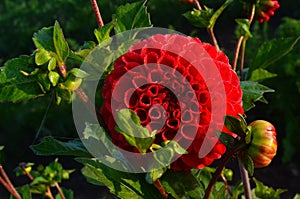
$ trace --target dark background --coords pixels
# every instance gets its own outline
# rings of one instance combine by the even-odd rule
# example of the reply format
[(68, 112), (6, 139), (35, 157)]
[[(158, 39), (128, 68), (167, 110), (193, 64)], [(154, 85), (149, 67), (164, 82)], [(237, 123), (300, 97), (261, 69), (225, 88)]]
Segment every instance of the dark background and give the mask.
[[(262, 181), (266, 184), (278, 188), (285, 188), (289, 190), (282, 198), (291, 198), (295, 193), (300, 192), (300, 165), (299, 161), (300, 141), (299, 91), (300, 83), (299, 71), (300, 65), (300, 46), (299, 43), (293, 51), (270, 67), (270, 71), (279, 75), (275, 78), (262, 83), (277, 91), (273, 93), (269, 93), (265, 96), (269, 100), (269, 105), (259, 104), (247, 114), (249, 122), (258, 119), (264, 119), (273, 123), (276, 127), (278, 135), (278, 154), (269, 167), (255, 170), (255, 177)], [(88, 0), (17, 0), (13, 1), (5, 0), (0, 2), (0, 64), (2, 65), (9, 59), (24, 54), (31, 54), (34, 49), (32, 34), (43, 27), (52, 26), (55, 20), (59, 21), (70, 44), (71, 48), (75, 50), (86, 41), (96, 40), (92, 32), (97, 26), (92, 9)], [(49, 97), (42, 98), (27, 102), (14, 104), (8, 103), (0, 104), (0, 146), (4, 144), (5, 148), (0, 154), (0, 161), (16, 186), (28, 182), (25, 178), (15, 177), (14, 169), (21, 162), (33, 162), (37, 164), (47, 164), (55, 159), (54, 157), (35, 156), (29, 148), (30, 145), (38, 143), (39, 139), (47, 135), (70, 138), (78, 137), (73, 124), (70, 104), (65, 104), (59, 107), (50, 101)], [(249, 40), (246, 55), (246, 64), (251, 62), (250, 58), (254, 56), (257, 48), (266, 40), (275, 38), (300, 35), (300, 5), (300, 0), (285, 0), (280, 2), (281, 8), (277, 11), (268, 24), (253, 24), (255, 38)], [(194, 6), (181, 4), (174, 0), (149, 0), (148, 4), (152, 22), (157, 27), (173, 28), (178, 31), (199, 37), (203, 41), (210, 42), (207, 31), (192, 27), (182, 15)], [(234, 17), (243, 17), (241, 5), (236, 0), (222, 15), (215, 28), (217, 38), (222, 49), (232, 58), (236, 37), (234, 33)], [(66, 169), (77, 169), (75, 173), (71, 175), (71, 179), (62, 185), (75, 191), (75, 198), (86, 198), (88, 193), (93, 199), (105, 194), (104, 189), (88, 184), (80, 173), (81, 165), (77, 164), (71, 157), (58, 157)], [(108, 22), (118, 6), (131, 1), (117, 0), (98, 1), (104, 22)], [(205, 2), (208, 6), (215, 7), (219, 6), (223, 1), (219, 0), (201, 1), (201, 3)], [(51, 103), (50, 108), (43, 127), (39, 129), (46, 110), (49, 103)], [(0, 184), (0, 198), (8, 198), (7, 192)], [(286, 16), (296, 20), (286, 22)]]

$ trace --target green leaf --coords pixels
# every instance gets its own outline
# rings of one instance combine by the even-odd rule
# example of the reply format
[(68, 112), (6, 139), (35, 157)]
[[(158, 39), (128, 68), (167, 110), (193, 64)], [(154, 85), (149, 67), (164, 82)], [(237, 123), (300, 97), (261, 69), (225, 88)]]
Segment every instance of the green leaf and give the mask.
[(160, 180), (166, 191), (170, 194), (175, 198), (190, 199), (188, 198), (201, 199), (204, 197), (205, 190), (203, 186), (194, 176), (191, 172), (192, 171), (178, 171), (168, 170), (162, 177)]
[(199, 10), (195, 9), (192, 11), (187, 12), (183, 14), (184, 16), (193, 26), (201, 28), (206, 28), (210, 26), (210, 20), (214, 13), (212, 9), (205, 8), (207, 9), (203, 10)]
[(269, 199), (279, 199), (280, 194), (281, 194), (287, 191), (288, 190), (282, 189), (277, 189), (276, 191), (271, 187), (266, 186), (261, 182), (259, 181), (255, 178), (253, 178), (254, 181), (256, 185), (255, 190), (255, 194), (258, 198)]
[(217, 135), (220, 141), (227, 147), (232, 149), (232, 147), (233, 149), (236, 143), (235, 138), (230, 135), (226, 134), (228, 133), (220, 132), (216, 132)]
[(234, 133), (235, 133), (243, 138), (244, 136), (245, 138), (246, 134), (247, 125), (243, 119), (239, 119), (233, 116), (227, 115), (224, 118), (225, 125), (227, 128), (229, 130)]
[(263, 96), (264, 93), (269, 92), (273, 92), (275, 91), (267, 87), (256, 82), (248, 81), (241, 81), (240, 83), (243, 93), (243, 107), (245, 111), (245, 112), (251, 109), (256, 106), (255, 105), (254, 102), (259, 101), (266, 103), (268, 103), (267, 102)]
[(38, 49), (35, 54), (35, 63), (39, 66), (44, 64), (48, 62), (51, 58), (50, 53), (47, 51), (43, 49)]
[(17, 188), (17, 190), (20, 194), (21, 192), (21, 195), (22, 199), (30, 199), (32, 198), (30, 190), (30, 186), (28, 184)]
[(115, 22), (110, 22), (112, 23), (109, 23), (104, 26), (94, 30), (94, 35), (95, 35), (98, 42), (100, 45), (103, 41), (104, 42), (109, 39), (110, 39), (110, 33), (112, 30), (114, 26)]
[(1, 152), (4, 148), (4, 146), (0, 146), (0, 150)]
[(71, 74), (78, 78), (85, 78), (89, 76), (89, 74), (82, 70), (78, 68), (72, 68), (69, 72), (69, 74)]
[(37, 49), (43, 49), (47, 51), (56, 52), (53, 40), (53, 27), (47, 27), (40, 30), (36, 33), (34, 33), (33, 37), (33, 41)]
[(250, 176), (253, 176), (254, 170), (254, 164), (252, 158), (246, 153), (242, 153), (239, 155), (239, 159), (244, 166), (248, 172)]
[(293, 199), (300, 199), (300, 194), (296, 194)]
[(205, 10), (200, 10), (194, 9), (193, 11), (187, 12), (184, 15), (189, 21), (193, 26), (203, 28), (213, 28), (218, 18), (224, 10), (233, 0), (227, 0), (219, 9), (214, 12), (213, 9), (212, 9), (205, 7)]
[(56, 58), (52, 57), (49, 62), (48, 65), (48, 71), (51, 71), (55, 69), (56, 67)]
[(75, 156), (86, 157), (91, 157), (91, 156), (84, 146), (80, 140), (76, 140), (76, 139), (68, 141), (69, 142), (64, 142), (57, 140), (52, 137), (44, 137), (39, 144), (35, 145), (31, 145), (30, 147), (36, 155), (42, 155), (46, 156), (59, 155)]
[(146, 1), (139, 1), (137, 2), (131, 3), (127, 3), (127, 4), (123, 6), (119, 6), (116, 12), (117, 13), (113, 15), (113, 20), (117, 20), (114, 29), (116, 34), (123, 32), (127, 30), (135, 29), (136, 28), (149, 27), (153, 26), (151, 24), (149, 13), (147, 12), (147, 8), (145, 7)]
[(146, 179), (145, 177), (146, 181), (150, 184), (154, 184), (152, 183), (163, 176), (163, 175), (167, 170), (167, 168), (162, 168), (158, 169), (152, 170), (146, 174)]
[[(74, 197), (73, 191), (70, 189), (61, 188), (63, 193), (65, 197), (65, 199), (73, 199)], [(63, 198), (59, 195), (61, 194), (56, 194), (55, 199), (61, 199)]]
[(124, 136), (127, 142), (138, 149), (141, 153), (145, 153), (150, 147), (154, 141), (155, 137), (155, 132), (150, 133), (148, 129), (142, 126), (140, 123), (139, 117), (131, 110), (127, 109), (123, 109), (116, 113), (118, 114), (117, 115), (116, 122), (118, 126), (115, 129)]
[(249, 81), (258, 81), (256, 82), (261, 81), (267, 79), (272, 78), (277, 76), (277, 74), (272, 73), (264, 69), (260, 68), (253, 70), (252, 74), (251, 72), (251, 78), (250, 76)]
[(227, 197), (225, 197), (226, 193), (226, 185), (225, 187), (224, 183), (220, 183), (221, 188), (220, 186), (219, 190), (218, 188), (215, 193), (216, 193), (214, 196), (215, 199), (222, 199)]
[(85, 166), (82, 170), (82, 174), (86, 177), (87, 181), (93, 184), (102, 186), (104, 185), (108, 187), (111, 193), (112, 193), (120, 198), (132, 198), (149, 199), (158, 198), (156, 199), (163, 198), (158, 191), (153, 185), (149, 184), (145, 181), (145, 174), (132, 173), (122, 172), (111, 168), (94, 159), (80, 158), (76, 158), (77, 161), (85, 165)]
[(251, 77), (252, 73), (255, 69), (261, 68), (264, 69), (278, 60), (282, 57), (290, 52), (294, 47), (297, 43), (300, 38), (300, 37), (296, 37), (298, 38), (288, 38), (276, 39), (268, 41), (261, 46), (260, 46), (254, 59), (249, 69), (247, 76), (247, 78)]
[(31, 57), (25, 56), (21, 56), (23, 57), (13, 59), (6, 62), (4, 66), (0, 70), (0, 102), (17, 102), (32, 99), (44, 95), (44, 93), (41, 89), (37, 81), (35, 76), (27, 76), (23, 75), (20, 71), (33, 71), (34, 68), (30, 62)]
[(236, 31), (237, 35), (240, 36), (244, 36), (248, 38), (251, 38), (252, 36), (250, 29), (250, 21), (247, 19), (235, 19), (235, 21), (236, 21), (238, 25)]
[(56, 86), (59, 80), (60, 76), (57, 72), (51, 71), (48, 73), (48, 77), (50, 81), (53, 86)]
[(65, 38), (64, 37), (63, 32), (58, 22), (56, 21), (54, 26), (53, 35), (53, 39), (55, 50), (56, 53), (58, 57), (58, 62), (59, 60), (60, 64), (64, 63), (69, 55), (69, 47), (67, 42)]

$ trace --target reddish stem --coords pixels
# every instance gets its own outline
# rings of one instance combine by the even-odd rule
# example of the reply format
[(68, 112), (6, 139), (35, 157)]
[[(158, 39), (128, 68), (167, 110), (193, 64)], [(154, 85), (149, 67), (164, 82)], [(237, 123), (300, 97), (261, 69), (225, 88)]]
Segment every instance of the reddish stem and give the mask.
[(99, 27), (105, 26), (104, 25), (101, 15), (98, 5), (96, 0), (91, 0), (91, 5), (92, 3), (93, 10), (95, 14), (96, 19)]
[(198, 0), (194, 0), (194, 4), (195, 4), (198, 10), (202, 10), (202, 9)]
[(12, 184), (3, 168), (1, 164), (0, 165), (0, 173), (2, 176), (2, 177), (0, 176), (0, 183), (3, 184), (3, 185), (12, 195), (15, 199), (22, 199), (21, 197)]
[(59, 195), (60, 195), (62, 199), (66, 199), (64, 195), (62, 190), (57, 182), (54, 184), (59, 193)]
[(164, 188), (158, 178), (155, 182), (154, 180), (154, 184), (155, 186), (159, 191), (163, 197), (165, 199), (169, 198), (168, 197), (168, 194), (166, 192)]
[(213, 176), (205, 192), (204, 198), (202, 199), (209, 199), (210, 195), (211, 192), (217, 180), (221, 174), (221, 173), (223, 169), (230, 159), (237, 151), (236, 150), (232, 150), (228, 152), (222, 160), (220, 164), (217, 169), (213, 175)]

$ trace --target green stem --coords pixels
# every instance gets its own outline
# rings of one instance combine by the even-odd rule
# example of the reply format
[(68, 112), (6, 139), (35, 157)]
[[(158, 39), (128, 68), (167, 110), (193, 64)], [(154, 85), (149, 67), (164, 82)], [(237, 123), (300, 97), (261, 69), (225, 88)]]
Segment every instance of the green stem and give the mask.
[[(243, 37), (245, 36), (240, 36), (238, 40), (235, 52), (235, 55), (233, 65), (233, 70), (236, 71), (237, 63), (239, 55), (241, 44), (242, 46), (242, 53), (240, 63), (242, 64), (240, 68), (241, 76), (241, 80), (243, 76), (242, 72), (244, 63), (244, 58), (246, 43), (247, 38)], [(255, 12), (255, 4), (253, 4), (252, 7), (251, 12), (249, 18), (249, 20), (250, 26), (254, 18)]]
[(240, 160), (238, 160), (239, 167), (240, 169), (241, 177), (243, 182), (244, 190), (245, 198), (248, 199), (252, 199), (251, 190), (249, 178), (248, 173), (244, 166)]
[(209, 28), (207, 29), (210, 36), (213, 44), (216, 48), (218, 50), (220, 50), (218, 43), (213, 30), (213, 26), (212, 28)]
[(91, 5), (92, 3), (93, 10), (95, 14), (96, 19), (99, 27), (103, 27), (104, 25), (101, 15), (98, 5), (96, 0), (91, 0)]
[(242, 42), (241, 51), (240, 67), (240, 79), (243, 80), (243, 76), (244, 60), (245, 54), (246, 44), (247, 38), (245, 37)]
[(213, 175), (213, 176), (207, 188), (206, 189), (205, 194), (203, 199), (209, 199), (211, 192), (217, 180), (220, 176), (225, 166), (233, 155), (237, 152), (236, 150), (232, 150), (228, 152), (222, 160), (220, 164), (217, 169)]

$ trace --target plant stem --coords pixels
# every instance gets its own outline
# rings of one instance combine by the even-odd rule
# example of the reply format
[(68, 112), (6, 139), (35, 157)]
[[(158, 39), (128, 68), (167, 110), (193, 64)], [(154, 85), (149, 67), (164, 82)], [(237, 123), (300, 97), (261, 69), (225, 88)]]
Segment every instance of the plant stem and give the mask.
[(220, 164), (217, 169), (213, 175), (213, 176), (207, 188), (206, 189), (205, 194), (203, 199), (209, 199), (210, 194), (219, 176), (220, 176), (223, 169), (230, 159), (237, 151), (236, 150), (232, 150), (228, 152), (222, 160)]
[(195, 4), (197, 9), (199, 10), (203, 10), (202, 9), (198, 0), (194, 0), (194, 4)]
[(154, 180), (154, 184), (155, 186), (159, 191), (163, 197), (165, 199), (169, 198), (168, 197), (168, 194), (166, 192), (164, 188), (158, 178), (155, 182)]
[(49, 186), (46, 187), (47, 191), (45, 194), (45, 196), (46, 196), (50, 199), (54, 199), (53, 195), (52, 194), (51, 190)]
[(17, 192), (15, 188), (12, 184), (3, 168), (3, 167), (0, 163), (0, 173), (2, 176), (2, 177), (0, 176), (0, 183), (3, 184), (6, 189), (12, 194), (15, 199), (22, 199), (18, 192)]
[(60, 195), (62, 199), (66, 199), (61, 188), (57, 182), (54, 183), (56, 184), (54, 184), (59, 193), (59, 195)]
[(241, 51), (240, 67), (240, 79), (243, 80), (243, 76), (244, 60), (245, 54), (246, 44), (247, 38), (244, 38), (242, 42)]
[(91, 5), (92, 3), (93, 10), (95, 14), (98, 25), (100, 27), (104, 26), (104, 25), (101, 15), (98, 5), (96, 0), (91, 0)]
[(220, 50), (218, 43), (213, 30), (213, 26), (212, 28), (209, 28), (207, 29), (212, 41), (214, 46), (215, 46), (217, 50)]
[(236, 71), (236, 68), (239, 55), (241, 44), (243, 40), (244, 36), (240, 36), (238, 40), (235, 52), (234, 62), (233, 63), (233, 70)]
[[(242, 55), (240, 63), (243, 64), (244, 64), (244, 56), (246, 44), (247, 37), (246, 39), (243, 35), (241, 35), (238, 40), (236, 48), (234, 60), (233, 65), (233, 70), (236, 71), (237, 63), (239, 55), (240, 49), (242, 43), (243, 41), (242, 52), (243, 50), (241, 57)], [(254, 18), (255, 12), (255, 4), (253, 4), (252, 7), (251, 12), (249, 18), (249, 24), (251, 25), (252, 22)], [(241, 73), (241, 77), (242, 79), (243, 73), (242, 75), (243, 65), (240, 68)]]
[(241, 162), (242, 161), (238, 160), (239, 167), (240, 169), (241, 177), (243, 182), (244, 190), (245, 198), (248, 199), (252, 199), (251, 190), (248, 174), (248, 173), (244, 166)]
[(233, 196), (233, 194), (231, 190), (229, 185), (228, 184), (228, 183), (225, 177), (223, 177), (225, 176), (221, 174), (221, 176), (222, 180), (225, 185), (226, 189), (230, 196)]

